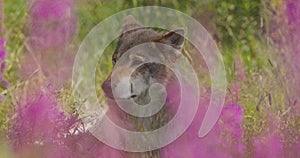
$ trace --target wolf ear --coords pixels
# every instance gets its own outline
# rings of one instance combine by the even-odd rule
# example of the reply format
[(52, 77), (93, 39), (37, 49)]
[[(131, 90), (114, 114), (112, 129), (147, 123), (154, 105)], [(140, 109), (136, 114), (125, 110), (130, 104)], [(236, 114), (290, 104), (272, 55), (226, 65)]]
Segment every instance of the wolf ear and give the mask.
[(123, 25), (121, 33), (122, 33), (122, 34), (127, 32), (133, 30), (144, 27), (136, 21), (132, 15), (130, 15), (126, 17)]
[(184, 29), (179, 29), (171, 31), (170, 31), (164, 34), (161, 40), (161, 42), (169, 45), (177, 49), (182, 49), (184, 41)]

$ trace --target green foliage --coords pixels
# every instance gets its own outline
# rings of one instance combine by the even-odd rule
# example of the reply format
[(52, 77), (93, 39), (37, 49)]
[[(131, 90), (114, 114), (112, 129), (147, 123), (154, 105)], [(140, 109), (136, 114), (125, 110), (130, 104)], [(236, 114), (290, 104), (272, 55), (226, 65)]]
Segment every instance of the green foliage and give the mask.
[(4, 24), (5, 30), (5, 37), (7, 42), (6, 45), (7, 56), (6, 65), (6, 70), (4, 76), (8, 79), (11, 84), (14, 84), (18, 81), (16, 80), (18, 77), (17, 73), (18, 68), (20, 65), (20, 58), (21, 56), (24, 52), (24, 44), (26, 39), (24, 29), (26, 21), (27, 9), (27, 5), (26, 1), (20, 0), (11, 1), (9, 0), (4, 0), (4, 8), (5, 20)]
[(24, 25), (26, 20), (27, 5), (26, 1), (20, 0), (11, 1), (9, 0), (3, 0), (5, 19), (4, 26), (5, 30), (6, 48), (7, 54), (6, 61), (6, 68), (4, 74), (4, 78), (10, 82), (10, 87), (7, 89), (2, 89), (1, 92), (6, 98), (4, 102), (0, 102), (0, 135), (4, 131), (8, 129), (8, 126), (15, 103), (12, 91), (17, 86), (19, 78), (18, 77), (18, 68), (20, 64), (20, 57), (24, 52), (24, 48), (25, 36), (23, 30)]

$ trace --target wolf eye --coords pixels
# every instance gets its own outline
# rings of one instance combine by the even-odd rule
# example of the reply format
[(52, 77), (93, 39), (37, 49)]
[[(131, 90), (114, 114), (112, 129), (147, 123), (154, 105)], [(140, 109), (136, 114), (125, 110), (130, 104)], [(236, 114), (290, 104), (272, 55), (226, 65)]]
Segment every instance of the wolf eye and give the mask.
[(134, 60), (134, 62), (133, 60), (131, 64), (134, 65), (138, 65), (144, 62), (138, 60)]
[(134, 94), (130, 96), (130, 98), (134, 98), (138, 96)]
[(116, 59), (113, 58), (112, 61), (113, 65), (117, 64), (116, 63)]
[(131, 65), (138, 65), (142, 63), (143, 63), (144, 59), (144, 57), (136, 54), (132, 54), (129, 56), (130, 62), (131, 60)]

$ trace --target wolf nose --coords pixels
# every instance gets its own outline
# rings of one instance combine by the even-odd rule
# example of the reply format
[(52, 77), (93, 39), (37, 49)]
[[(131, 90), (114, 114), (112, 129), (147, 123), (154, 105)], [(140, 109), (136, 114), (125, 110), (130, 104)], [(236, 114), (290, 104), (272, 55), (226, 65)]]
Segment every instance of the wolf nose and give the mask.
[(110, 75), (103, 83), (101, 87), (102, 87), (102, 89), (104, 92), (106, 97), (111, 98), (109, 99), (114, 99), (112, 91), (111, 82), (111, 80)]

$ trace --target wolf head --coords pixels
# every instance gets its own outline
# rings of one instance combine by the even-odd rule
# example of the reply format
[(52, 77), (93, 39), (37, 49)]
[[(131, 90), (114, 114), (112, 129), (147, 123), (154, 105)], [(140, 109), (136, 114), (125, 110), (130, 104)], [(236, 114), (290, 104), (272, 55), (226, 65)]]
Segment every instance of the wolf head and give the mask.
[[(148, 92), (151, 85), (155, 83), (159, 83), (165, 85), (172, 77), (172, 73), (166, 65), (176, 65), (177, 61), (181, 54), (184, 41), (184, 29), (179, 29), (161, 33), (148, 28), (146, 28), (139, 24), (132, 16), (128, 16), (125, 21), (116, 49), (112, 56), (113, 68), (112, 74), (114, 74), (114, 80), (111, 79), (111, 75), (106, 79), (102, 85), (102, 87), (107, 97), (114, 99), (127, 99), (132, 98), (136, 100), (141, 97), (144, 102), (148, 102), (149, 100)], [(166, 64), (150, 63), (143, 63), (149, 60), (149, 58), (154, 59)], [(150, 43), (141, 49), (133, 49), (133, 48), (146, 43)], [(161, 46), (166, 44), (169, 48)], [(129, 72), (134, 72), (129, 76), (128, 77)], [(112, 91), (114, 91), (114, 96), (112, 95)]]

